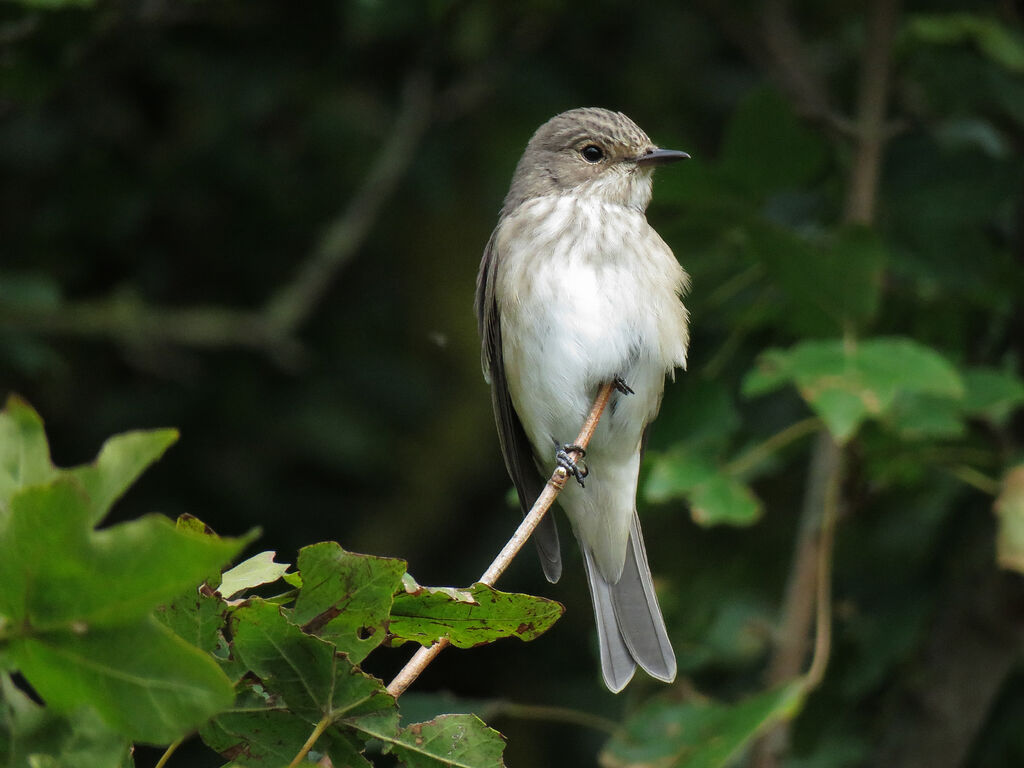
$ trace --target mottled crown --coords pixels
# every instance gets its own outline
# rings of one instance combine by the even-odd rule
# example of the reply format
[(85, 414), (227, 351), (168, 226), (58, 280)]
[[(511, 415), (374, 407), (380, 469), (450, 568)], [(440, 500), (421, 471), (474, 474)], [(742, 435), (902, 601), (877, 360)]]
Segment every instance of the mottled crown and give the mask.
[(601, 108), (588, 107), (570, 110), (556, 115), (538, 129), (527, 146), (527, 151), (539, 148), (557, 150), (599, 137), (633, 157), (652, 143), (642, 129), (625, 114)]
[[(625, 199), (633, 196), (636, 159), (653, 149), (653, 145), (643, 130), (626, 115), (603, 108), (578, 108), (558, 114), (539, 127), (530, 140), (517, 166), (502, 212), (506, 215), (525, 201), (532, 198), (579, 188), (583, 185), (610, 174), (623, 181), (614, 189), (606, 188), (605, 193)], [(600, 162), (587, 163), (580, 155), (590, 144), (600, 149)], [(644, 180), (649, 179), (649, 174), (642, 174)]]

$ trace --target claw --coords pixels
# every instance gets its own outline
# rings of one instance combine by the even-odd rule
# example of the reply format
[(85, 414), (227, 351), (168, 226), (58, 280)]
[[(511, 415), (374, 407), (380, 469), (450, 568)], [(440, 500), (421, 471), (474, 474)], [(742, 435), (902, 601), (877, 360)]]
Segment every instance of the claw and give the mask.
[(621, 375), (616, 375), (612, 381), (613, 386), (622, 394), (635, 394), (634, 390), (629, 387)]
[(555, 455), (556, 463), (563, 468), (574, 477), (581, 487), (585, 487), (584, 478), (589, 474), (589, 470), (585, 466), (581, 468), (577, 461), (572, 458), (569, 452), (574, 452), (578, 454), (581, 459), (585, 456), (586, 452), (580, 445), (568, 444), (558, 450)]

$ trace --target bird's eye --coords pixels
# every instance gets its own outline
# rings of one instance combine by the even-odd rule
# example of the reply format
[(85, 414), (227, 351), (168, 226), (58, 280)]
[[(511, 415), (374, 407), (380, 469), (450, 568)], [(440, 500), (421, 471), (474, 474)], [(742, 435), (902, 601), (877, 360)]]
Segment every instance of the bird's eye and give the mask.
[(596, 163), (603, 159), (604, 153), (601, 148), (593, 144), (591, 144), (584, 147), (581, 151), (582, 158), (590, 163)]

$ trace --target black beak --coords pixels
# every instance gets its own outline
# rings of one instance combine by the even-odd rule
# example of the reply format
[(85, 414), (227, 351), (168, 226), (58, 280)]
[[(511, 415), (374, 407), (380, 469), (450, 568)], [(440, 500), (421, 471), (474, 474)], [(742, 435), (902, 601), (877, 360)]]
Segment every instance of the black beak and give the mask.
[(637, 164), (641, 166), (659, 166), (690, 158), (688, 153), (681, 151), (666, 149), (649, 149), (647, 152), (636, 159)]

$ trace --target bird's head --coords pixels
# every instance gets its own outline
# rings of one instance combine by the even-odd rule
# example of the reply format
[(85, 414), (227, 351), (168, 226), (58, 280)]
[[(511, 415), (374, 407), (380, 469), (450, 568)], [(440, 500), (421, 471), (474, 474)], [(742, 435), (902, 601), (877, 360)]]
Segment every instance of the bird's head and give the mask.
[(594, 197), (602, 201), (644, 210), (651, 198), (651, 171), (657, 166), (689, 157), (685, 152), (658, 148), (632, 120), (622, 113), (599, 108), (580, 108), (561, 113), (550, 119), (535, 132), (518, 164), (504, 208), (507, 213), (529, 199), (549, 195), (567, 194)]

